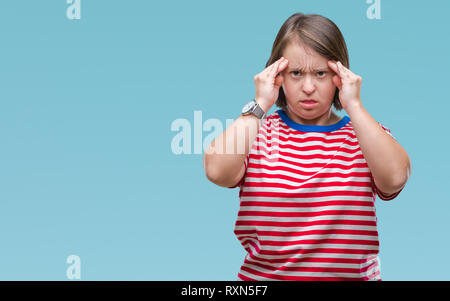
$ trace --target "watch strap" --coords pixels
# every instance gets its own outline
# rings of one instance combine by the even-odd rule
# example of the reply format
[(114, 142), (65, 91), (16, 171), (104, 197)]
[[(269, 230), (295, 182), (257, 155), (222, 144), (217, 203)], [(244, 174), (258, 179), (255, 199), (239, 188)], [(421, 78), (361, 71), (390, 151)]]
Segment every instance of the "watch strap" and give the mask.
[(255, 105), (253, 110), (252, 112), (256, 117), (260, 119), (264, 119), (266, 116), (266, 114), (264, 110), (260, 107), (258, 103), (257, 104), (255, 100), (256, 105)]

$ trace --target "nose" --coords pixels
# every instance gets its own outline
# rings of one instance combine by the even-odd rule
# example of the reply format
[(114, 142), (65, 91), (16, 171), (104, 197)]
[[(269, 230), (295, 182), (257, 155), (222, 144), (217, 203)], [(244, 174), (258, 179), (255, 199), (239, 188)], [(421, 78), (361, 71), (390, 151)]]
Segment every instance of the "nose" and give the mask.
[(303, 83), (302, 88), (303, 92), (306, 94), (312, 94), (315, 90), (315, 86), (313, 80), (309, 77), (311, 76), (306, 76), (306, 77)]

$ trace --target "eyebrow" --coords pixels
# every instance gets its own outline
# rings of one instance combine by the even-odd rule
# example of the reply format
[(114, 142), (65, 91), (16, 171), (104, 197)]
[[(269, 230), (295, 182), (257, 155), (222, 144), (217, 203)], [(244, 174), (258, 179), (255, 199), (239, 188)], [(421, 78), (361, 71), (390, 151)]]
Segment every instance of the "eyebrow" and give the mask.
[[(317, 67), (311, 70), (314, 71), (316, 71), (314, 72), (328, 70), (330, 69), (326, 66), (319, 66), (321, 67)], [(302, 67), (298, 66), (295, 67), (289, 68), (290, 71), (302, 71), (302, 72), (306, 70)]]

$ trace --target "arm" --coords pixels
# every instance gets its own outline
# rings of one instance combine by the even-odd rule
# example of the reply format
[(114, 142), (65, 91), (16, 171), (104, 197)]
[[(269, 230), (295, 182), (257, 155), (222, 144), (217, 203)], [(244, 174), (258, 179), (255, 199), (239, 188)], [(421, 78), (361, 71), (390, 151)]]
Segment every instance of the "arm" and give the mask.
[(233, 186), (240, 181), (245, 172), (245, 167), (244, 162), (258, 133), (261, 122), (257, 117), (252, 115), (241, 116), (218, 137), (213, 141), (206, 151), (203, 157), (203, 163), (206, 175), (209, 180), (217, 185), (225, 187), (229, 187)]
[(391, 195), (401, 190), (405, 185), (411, 173), (411, 165), (408, 154), (403, 147), (388, 134), (382, 128), (363, 107), (360, 96), (360, 90), (362, 78), (353, 73), (339, 62), (329, 61), (328, 65), (336, 73), (333, 77), (333, 82), (339, 89), (339, 98), (343, 107), (350, 117), (363, 154), (370, 169), (376, 186), (381, 194), (386, 195)]
[(390, 195), (402, 189), (405, 185), (411, 173), (411, 165), (409, 157), (405, 149), (379, 125), (361, 104), (356, 104), (346, 109), (349, 115), (363, 154), (371, 172), (376, 186), (383, 194)]
[[(235, 186), (241, 180), (245, 173), (245, 160), (257, 135), (262, 122), (255, 115), (251, 114), (245, 116), (241, 116), (218, 137), (214, 140), (208, 148), (203, 158), (204, 167), (207, 178), (212, 182), (220, 186), (227, 187)], [(256, 93), (255, 98), (259, 106), (267, 113), (278, 98), (279, 90), (283, 82), (283, 76), (278, 74), (288, 67), (287, 59), (281, 58), (254, 77)]]

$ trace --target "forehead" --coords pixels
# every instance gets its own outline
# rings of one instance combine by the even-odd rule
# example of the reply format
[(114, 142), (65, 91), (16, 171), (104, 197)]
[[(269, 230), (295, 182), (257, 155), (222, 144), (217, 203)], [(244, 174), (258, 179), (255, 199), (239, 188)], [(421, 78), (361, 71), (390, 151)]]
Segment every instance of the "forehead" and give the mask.
[(286, 47), (283, 52), (282, 56), (289, 60), (288, 67), (290, 69), (294, 69), (298, 68), (307, 70), (311, 70), (323, 67), (327, 68), (328, 59), (318, 53), (310, 47), (304, 44), (296, 42), (290, 42)]

